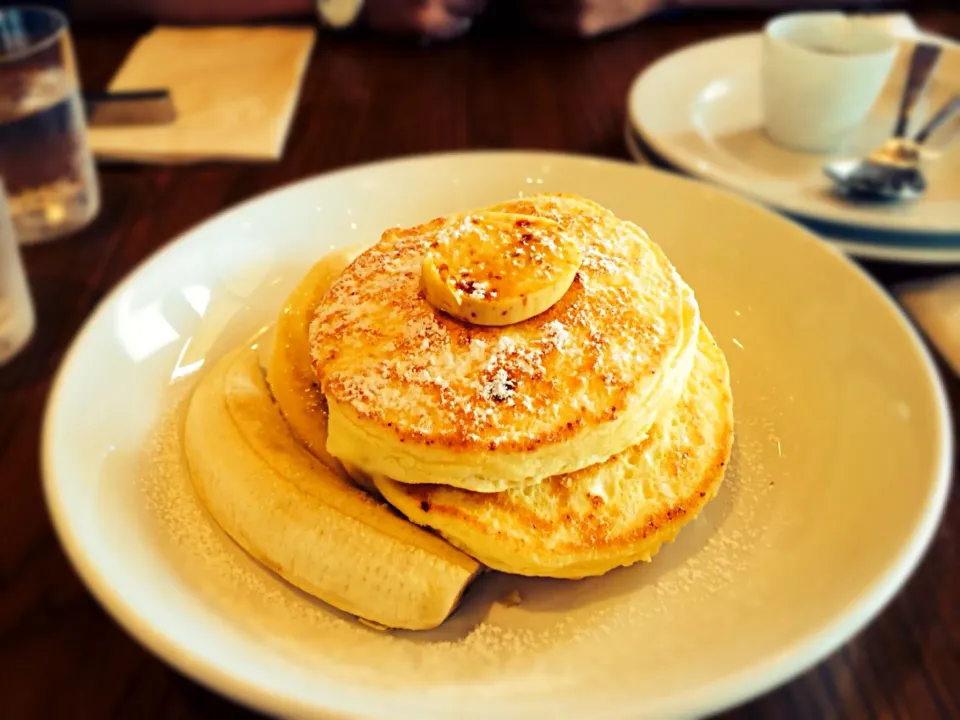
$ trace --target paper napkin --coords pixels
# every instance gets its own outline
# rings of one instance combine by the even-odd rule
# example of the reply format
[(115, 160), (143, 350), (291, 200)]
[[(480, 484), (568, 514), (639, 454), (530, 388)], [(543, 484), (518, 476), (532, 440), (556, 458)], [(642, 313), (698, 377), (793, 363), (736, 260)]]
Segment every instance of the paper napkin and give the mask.
[(895, 293), (899, 300), (930, 341), (956, 373), (960, 374), (960, 276), (953, 275), (942, 278), (911, 283), (898, 288)]
[(299, 96), (301, 81), (316, 37), (314, 28), (284, 27), (245, 27), (183, 28), (160, 27), (139, 40), (110, 84), (110, 91), (168, 88), (178, 115), (176, 121), (168, 125), (89, 128), (89, 139), (98, 158), (163, 163), (182, 163), (206, 160), (274, 160), (280, 158)]

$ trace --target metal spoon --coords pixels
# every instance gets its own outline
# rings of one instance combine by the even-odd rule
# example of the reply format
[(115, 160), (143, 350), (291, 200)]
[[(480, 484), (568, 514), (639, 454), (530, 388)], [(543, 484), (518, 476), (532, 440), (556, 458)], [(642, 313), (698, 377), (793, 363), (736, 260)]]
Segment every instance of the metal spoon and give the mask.
[(873, 199), (896, 200), (914, 199), (924, 192), (926, 183), (919, 168), (920, 155), (918, 146), (934, 131), (951, 117), (954, 111), (950, 103), (938, 113), (913, 141), (905, 137), (910, 117), (940, 56), (941, 47), (930, 44), (918, 44), (914, 48), (893, 137), (864, 159), (836, 161), (825, 166), (824, 171), (836, 184), (837, 190), (844, 194)]
[(898, 139), (889, 141), (873, 152), (864, 160), (849, 160), (832, 162), (825, 167), (825, 173), (833, 179), (842, 193), (864, 199), (893, 200), (911, 200), (917, 198), (925, 191), (927, 184), (921, 169), (922, 146), (934, 132), (960, 112), (960, 95), (956, 95), (942, 107), (919, 133), (913, 139)]

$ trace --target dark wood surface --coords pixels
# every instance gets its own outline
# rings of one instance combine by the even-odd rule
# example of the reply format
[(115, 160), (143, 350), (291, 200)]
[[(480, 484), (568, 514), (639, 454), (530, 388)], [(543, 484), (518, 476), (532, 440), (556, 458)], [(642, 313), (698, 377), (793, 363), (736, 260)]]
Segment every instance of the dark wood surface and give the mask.
[[(38, 457), (41, 418), (51, 379), (73, 335), (94, 306), (133, 266), (179, 233), (226, 207), (284, 183), (338, 167), (396, 155), (466, 148), (545, 148), (624, 158), (622, 134), (626, 90), (634, 75), (661, 55), (697, 40), (757, 28), (763, 16), (728, 14), (664, 17), (596, 42), (543, 39), (521, 30), (482, 30), (465, 40), (432, 48), (362, 38), (321, 38), (305, 80), (302, 99), (283, 160), (270, 164), (220, 164), (175, 168), (129, 166), (101, 168), (104, 210), (90, 228), (71, 238), (24, 251), (39, 314), (39, 333), (24, 355), (0, 372), (0, 718), (156, 718), (246, 717), (248, 712), (205, 690), (160, 662), (128, 637), (95, 602), (69, 566), (55, 536), (43, 502)], [(930, 551), (905, 589), (867, 630), (827, 660), (792, 683), (723, 716), (727, 718), (960, 718), (960, 506), (954, 497)], [(138, 35), (136, 29), (78, 29), (76, 41), (85, 85), (104, 86)], [(960, 12), (930, 10), (917, 18), (931, 29), (960, 38)], [(885, 283), (901, 277), (907, 270), (888, 267), (876, 270)], [(946, 374), (952, 405), (960, 403), (960, 382)]]

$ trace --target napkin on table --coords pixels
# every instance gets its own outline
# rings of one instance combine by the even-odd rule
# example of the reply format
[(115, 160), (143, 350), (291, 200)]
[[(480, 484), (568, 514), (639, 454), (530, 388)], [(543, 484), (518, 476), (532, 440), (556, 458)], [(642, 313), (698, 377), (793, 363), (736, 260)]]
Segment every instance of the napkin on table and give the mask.
[(186, 28), (160, 27), (139, 40), (111, 82), (110, 91), (168, 88), (178, 116), (172, 124), (130, 127), (90, 127), (89, 140), (97, 158), (162, 163), (182, 163), (213, 159), (272, 160), (280, 158), (299, 95), (301, 82), (315, 38), (315, 29), (306, 27), (242, 27)]
[(960, 374), (960, 276), (952, 275), (941, 278), (910, 283), (902, 286), (896, 290), (896, 296), (930, 341), (937, 349), (956, 374)]

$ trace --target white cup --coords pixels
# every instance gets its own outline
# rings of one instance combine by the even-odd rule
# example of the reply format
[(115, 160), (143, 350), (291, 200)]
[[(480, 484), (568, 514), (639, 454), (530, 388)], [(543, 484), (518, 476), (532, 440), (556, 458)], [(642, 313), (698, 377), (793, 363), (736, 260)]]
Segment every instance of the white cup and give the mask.
[(27, 281), (2, 182), (0, 182), (0, 367), (11, 360), (29, 343), (35, 328), (35, 312)]
[(862, 122), (875, 102), (893, 66), (898, 51), (896, 38), (866, 18), (849, 17), (840, 12), (804, 12), (781, 15), (771, 20), (765, 27), (761, 64), (761, 86), (765, 131), (774, 142), (791, 149), (814, 153), (825, 153), (837, 149), (850, 131)]

